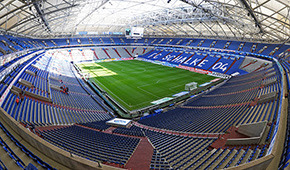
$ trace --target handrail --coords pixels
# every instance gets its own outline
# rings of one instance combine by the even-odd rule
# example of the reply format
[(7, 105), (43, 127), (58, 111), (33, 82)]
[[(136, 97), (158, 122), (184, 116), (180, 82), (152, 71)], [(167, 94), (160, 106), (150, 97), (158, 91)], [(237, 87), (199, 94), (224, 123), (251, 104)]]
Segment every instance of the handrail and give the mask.
[[(280, 121), (281, 114), (282, 108), (282, 103), (284, 95), (284, 88), (281, 88), (280, 94), (279, 105), (278, 111), (276, 124), (273, 134), (270, 145), (269, 146), (267, 153), (267, 155), (271, 154), (275, 141), (276, 141), (277, 133)], [(279, 69), (280, 77), (281, 75), (281, 80), (280, 82), (284, 83), (284, 77), (282, 73), (284, 72), (282, 67), (280, 63), (279, 63), (277, 59), (273, 58), (273, 61), (275, 61)]]

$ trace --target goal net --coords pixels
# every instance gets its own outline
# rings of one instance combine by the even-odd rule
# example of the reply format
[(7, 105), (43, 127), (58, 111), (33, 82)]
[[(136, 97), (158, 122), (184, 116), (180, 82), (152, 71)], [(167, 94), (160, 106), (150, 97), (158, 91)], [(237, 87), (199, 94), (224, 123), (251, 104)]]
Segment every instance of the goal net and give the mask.
[(196, 82), (193, 82), (185, 84), (185, 90), (190, 91), (197, 88), (197, 83)]

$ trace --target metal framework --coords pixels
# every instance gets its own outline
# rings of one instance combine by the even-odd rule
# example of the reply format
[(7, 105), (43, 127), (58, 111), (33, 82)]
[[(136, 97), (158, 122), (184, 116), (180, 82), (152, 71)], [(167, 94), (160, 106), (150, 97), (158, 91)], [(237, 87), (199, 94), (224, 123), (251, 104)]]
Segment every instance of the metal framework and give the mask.
[(75, 36), (82, 32), (101, 35), (116, 32), (124, 32), (125, 29), (133, 26), (144, 27), (146, 36), (195, 37), (204, 37), (226, 39), (251, 40), (256, 41), (279, 42), (288, 42), (290, 38), (290, 0), (170, 0), (172, 1), (164, 0), (4, 0), (0, 2), (0, 31), (8, 33), (12, 32), (21, 35), (33, 37), (44, 37)]

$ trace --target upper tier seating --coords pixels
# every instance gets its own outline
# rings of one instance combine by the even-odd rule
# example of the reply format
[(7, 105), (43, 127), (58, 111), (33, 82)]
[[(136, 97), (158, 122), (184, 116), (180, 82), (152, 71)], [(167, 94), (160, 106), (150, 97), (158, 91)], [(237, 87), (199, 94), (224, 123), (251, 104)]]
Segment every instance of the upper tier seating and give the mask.
[(145, 38), (138, 40), (133, 40), (124, 38), (116, 37), (107, 37), (71, 38), (45, 39), (35, 39), (19, 37), (16, 37), (8, 35), (2, 35), (0, 38), (1, 42), (0, 43), (0, 56), (25, 49), (34, 48), (52, 47), (61, 46), (73, 46), (80, 45), (78, 46), (95, 44), (97, 45), (101, 44), (114, 45), (121, 45), (133, 43), (145, 45), (177, 45), (199, 47), (206, 48), (235, 50), (245, 52), (252, 52), (261, 54), (266, 55), (275, 56), (275, 57), (289, 48), (288, 45), (281, 46), (278, 44), (261, 44), (248, 42), (230, 41), (223, 40), (205, 39), (174, 38)]
[(200, 69), (212, 71), (220, 73), (229, 74), (231, 74), (237, 71), (238, 71), (239, 67), (243, 61), (243, 58), (238, 58), (238, 59), (226, 53), (208, 52), (201, 51), (197, 50), (189, 51), (181, 51), (167, 50), (161, 49), (155, 48), (157, 49), (152, 50), (147, 53), (140, 56), (141, 57), (146, 59), (164, 61), (174, 64), (179, 65), (179, 64)]

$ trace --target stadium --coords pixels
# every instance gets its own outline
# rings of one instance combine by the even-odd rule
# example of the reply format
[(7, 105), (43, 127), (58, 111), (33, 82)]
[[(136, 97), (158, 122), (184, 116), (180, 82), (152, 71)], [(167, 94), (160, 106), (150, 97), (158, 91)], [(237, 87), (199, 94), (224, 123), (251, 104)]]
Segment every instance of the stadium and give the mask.
[(80, 0), (1, 0), (0, 12), (0, 169), (51, 170), (63, 170), (74, 169), (78, 170), (113, 169), (150, 170), (181, 169), (228, 169), (275, 170), (290, 169), (290, 123), (288, 103), (290, 84), (290, 0), (231, 0), (227, 1), (215, 0)]

